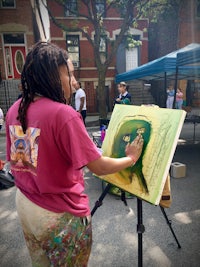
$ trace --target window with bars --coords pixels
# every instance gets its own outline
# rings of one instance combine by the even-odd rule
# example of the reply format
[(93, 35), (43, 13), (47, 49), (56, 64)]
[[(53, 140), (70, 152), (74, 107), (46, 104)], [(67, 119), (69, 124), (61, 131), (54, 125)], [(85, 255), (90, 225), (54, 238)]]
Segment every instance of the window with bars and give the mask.
[(77, 35), (66, 35), (66, 45), (69, 56), (72, 61), (75, 68), (78, 68), (80, 64), (80, 51), (79, 36)]
[(77, 0), (68, 0), (70, 1), (66, 1), (65, 4), (65, 8), (64, 13), (66, 17), (71, 16), (77, 16), (78, 9)]
[(100, 14), (101, 14), (101, 16), (105, 17), (106, 15), (106, 4), (105, 0), (96, 0), (96, 5), (97, 13)]

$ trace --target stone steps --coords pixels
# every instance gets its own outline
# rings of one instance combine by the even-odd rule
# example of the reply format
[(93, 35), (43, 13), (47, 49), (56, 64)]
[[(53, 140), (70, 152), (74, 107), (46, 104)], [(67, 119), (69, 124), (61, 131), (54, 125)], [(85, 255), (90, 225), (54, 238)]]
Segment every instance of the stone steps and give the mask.
[(146, 85), (145, 85), (143, 81), (133, 80), (128, 83), (129, 85), (129, 92), (132, 96), (132, 103), (133, 105), (150, 104), (155, 104), (155, 101), (152, 96), (150, 90), (149, 92), (150, 86)]

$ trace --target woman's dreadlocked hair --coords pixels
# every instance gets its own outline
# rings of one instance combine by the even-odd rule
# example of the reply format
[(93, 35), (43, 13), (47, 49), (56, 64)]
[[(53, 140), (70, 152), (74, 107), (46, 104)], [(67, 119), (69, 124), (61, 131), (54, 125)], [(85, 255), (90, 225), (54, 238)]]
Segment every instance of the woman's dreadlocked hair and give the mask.
[(69, 70), (67, 62), (68, 58), (67, 51), (64, 50), (53, 44), (45, 42), (40, 42), (35, 44), (28, 54), (26, 59), (21, 76), (22, 89), (23, 89), (22, 99), (19, 106), (17, 119), (20, 121), (24, 133), (26, 132), (27, 126), (26, 118), (27, 110), (31, 102), (33, 102), (35, 95), (41, 95), (48, 98), (61, 103), (66, 103), (66, 99), (65, 99), (61, 84), (59, 72), (59, 66), (66, 65), (69, 75)]

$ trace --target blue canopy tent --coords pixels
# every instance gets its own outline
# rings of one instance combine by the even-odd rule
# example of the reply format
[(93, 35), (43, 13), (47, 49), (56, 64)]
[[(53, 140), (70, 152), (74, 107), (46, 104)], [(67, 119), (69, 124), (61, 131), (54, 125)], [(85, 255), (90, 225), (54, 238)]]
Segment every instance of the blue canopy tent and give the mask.
[(177, 66), (177, 71), (176, 75), (178, 80), (191, 80), (200, 79), (200, 65), (192, 65), (188, 66)]
[(179, 68), (178, 77), (177, 76), (177, 54), (179, 53), (193, 50), (197, 48), (200, 48), (200, 44), (194, 43), (192, 43), (180, 49), (170, 53), (164, 56), (150, 62), (140, 66), (135, 69), (123, 73), (116, 76), (116, 83), (119, 83), (121, 81), (127, 81), (137, 79), (149, 81), (152, 80), (162, 80), (173, 79), (173, 80), (180, 79), (178, 80), (185, 79), (189, 79), (194, 76), (194, 69), (199, 75), (200, 73), (200, 69), (199, 67), (183, 66)]
[(177, 73), (178, 77), (182, 79), (186, 79), (191, 80), (200, 79), (200, 45), (198, 45), (198, 47), (188, 51), (179, 52), (177, 55)]
[(189, 65), (196, 66), (200, 66), (200, 44), (199, 47), (195, 48), (190, 51), (181, 52), (177, 54), (177, 64), (178, 68), (180, 66)]

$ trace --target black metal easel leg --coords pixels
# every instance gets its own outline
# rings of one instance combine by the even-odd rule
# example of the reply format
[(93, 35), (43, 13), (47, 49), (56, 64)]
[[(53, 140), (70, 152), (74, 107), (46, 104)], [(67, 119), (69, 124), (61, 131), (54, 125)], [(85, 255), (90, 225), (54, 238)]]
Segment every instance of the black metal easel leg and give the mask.
[(171, 225), (171, 222), (168, 218), (164, 208), (161, 206), (160, 207), (163, 214), (170, 229), (175, 239), (179, 249), (180, 247), (181, 249), (181, 246), (177, 238)]
[(194, 121), (194, 127), (193, 138), (193, 142), (195, 142), (196, 136), (196, 123)]
[(143, 232), (144, 234), (145, 228), (143, 224), (142, 209), (142, 200), (137, 198), (137, 214), (138, 222), (137, 226), (138, 240), (138, 267), (142, 267), (143, 265), (143, 245), (142, 241), (143, 242), (142, 236)]
[(91, 216), (93, 216), (95, 212), (103, 203), (104, 202), (102, 202), (106, 195), (109, 191), (111, 187), (111, 184), (108, 183), (105, 188), (103, 192), (99, 198), (96, 202), (94, 207), (91, 212)]

